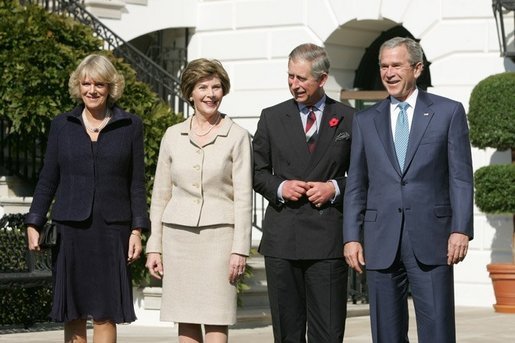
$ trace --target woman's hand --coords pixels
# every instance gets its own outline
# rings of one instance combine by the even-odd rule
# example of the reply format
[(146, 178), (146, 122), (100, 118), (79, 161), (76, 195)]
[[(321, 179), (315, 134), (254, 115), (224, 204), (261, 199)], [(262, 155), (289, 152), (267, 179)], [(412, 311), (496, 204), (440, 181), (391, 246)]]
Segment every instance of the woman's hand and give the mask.
[(161, 259), (161, 254), (157, 253), (148, 253), (147, 256), (147, 261), (145, 265), (149, 271), (152, 277), (156, 278), (157, 279), (161, 279), (164, 273), (163, 271), (163, 267)]
[(237, 280), (243, 276), (245, 270), (246, 262), (246, 256), (241, 255), (233, 253), (230, 257), (229, 266), (229, 280), (231, 284), (235, 284)]
[(129, 238), (128, 257), (128, 263), (130, 264), (140, 258), (142, 250), (141, 237), (141, 229), (133, 229), (131, 233)]
[(40, 251), (39, 242), (39, 231), (33, 226), (29, 225), (27, 228), (28, 249), (32, 251)]

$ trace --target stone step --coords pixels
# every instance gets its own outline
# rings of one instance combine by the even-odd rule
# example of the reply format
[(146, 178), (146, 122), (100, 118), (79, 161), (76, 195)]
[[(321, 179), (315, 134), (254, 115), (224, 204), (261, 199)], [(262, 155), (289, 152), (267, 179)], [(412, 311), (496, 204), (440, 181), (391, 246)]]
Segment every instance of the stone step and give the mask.
[(30, 207), (32, 200), (32, 186), (17, 176), (4, 175), (0, 177), (0, 217), (5, 214), (20, 213), (27, 213)]
[(237, 309), (237, 323), (232, 328), (255, 328), (255, 327), (271, 325), (272, 321), (271, 318), (270, 307), (266, 306), (248, 308), (244, 306)]
[(19, 197), (25, 197), (32, 196), (33, 189), (31, 185), (20, 178), (16, 176), (2, 175), (4, 176), (0, 176), (0, 198)]

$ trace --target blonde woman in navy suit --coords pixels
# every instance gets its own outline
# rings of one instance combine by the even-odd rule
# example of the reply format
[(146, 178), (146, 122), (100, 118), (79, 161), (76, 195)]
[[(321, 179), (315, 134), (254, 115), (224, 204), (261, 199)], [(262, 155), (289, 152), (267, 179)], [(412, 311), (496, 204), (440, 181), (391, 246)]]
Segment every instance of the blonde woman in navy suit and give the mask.
[(133, 303), (130, 270), (128, 265), (141, 256), (141, 230), (149, 227), (144, 176), (143, 124), (139, 117), (122, 110), (114, 104), (123, 94), (124, 80), (106, 56), (92, 54), (84, 58), (69, 78), (69, 90), (72, 97), (81, 103), (78, 107), (53, 119), (50, 129), (44, 163), (33, 198), (32, 205), (25, 219), (29, 241), (29, 249), (38, 250), (39, 229), (44, 225), (47, 213), (54, 198), (51, 214), (52, 220), (57, 223), (59, 238), (53, 270), (54, 280), (51, 319), (58, 322), (64, 322), (65, 342), (86, 342), (86, 325), (88, 318), (93, 320), (93, 341), (105, 343), (116, 342), (116, 324), (136, 321)]
[[(152, 276), (163, 279), (163, 290), (161, 310), (161, 320), (179, 322), (179, 342), (228, 342), (228, 326), (236, 323), (236, 281), (243, 275), (250, 246), (252, 187), (251, 143), (249, 133), (218, 110), (223, 98), (230, 90), (229, 76), (217, 60), (197, 59), (188, 64), (181, 77), (181, 92), (194, 108), (194, 115), (183, 122), (168, 128), (162, 140), (153, 188), (151, 207), (152, 232), (146, 247), (147, 259), (146, 265)], [(202, 324), (205, 330), (205, 339), (202, 330)]]

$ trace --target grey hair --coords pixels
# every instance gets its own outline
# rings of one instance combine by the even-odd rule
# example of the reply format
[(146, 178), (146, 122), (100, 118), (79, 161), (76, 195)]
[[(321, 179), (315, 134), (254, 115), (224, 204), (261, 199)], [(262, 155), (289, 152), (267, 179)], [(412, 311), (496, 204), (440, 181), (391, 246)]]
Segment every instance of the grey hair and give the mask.
[(306, 43), (300, 45), (293, 49), (289, 55), (289, 61), (305, 60), (312, 63), (311, 72), (312, 76), (318, 79), (324, 74), (329, 74), (330, 62), (325, 49), (321, 47), (311, 43)]
[(410, 38), (406, 37), (394, 37), (384, 42), (381, 46), (379, 52), (379, 60), (381, 57), (383, 49), (390, 49), (395, 48), (399, 46), (405, 46), (408, 52), (410, 65), (414, 65), (419, 63), (423, 63), (423, 51), (420, 44), (414, 40)]

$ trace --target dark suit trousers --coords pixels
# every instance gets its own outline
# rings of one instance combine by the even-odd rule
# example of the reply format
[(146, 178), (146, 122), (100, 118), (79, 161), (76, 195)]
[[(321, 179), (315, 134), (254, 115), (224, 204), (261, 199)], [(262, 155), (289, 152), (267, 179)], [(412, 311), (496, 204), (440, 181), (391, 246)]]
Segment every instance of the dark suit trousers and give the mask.
[(272, 316), (274, 339), (275, 343), (299, 343), (306, 342), (306, 321), (308, 342), (313, 343), (334, 343), (343, 341), (345, 325), (347, 297), (347, 281), (348, 269), (343, 259), (311, 260), (289, 260), (271, 257), (265, 257), (265, 263), (269, 298)]
[(453, 279), (453, 267), (445, 265), (430, 266), (419, 263), (414, 255), (407, 230), (403, 230), (399, 249), (396, 260), (388, 270), (367, 270), (367, 280), (369, 291), (370, 311), (373, 341), (377, 343), (397, 343), (408, 342), (408, 287), (410, 288), (415, 308), (417, 325), (418, 343), (452, 343), (456, 342), (455, 333), (454, 292)]

